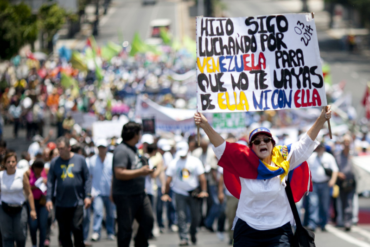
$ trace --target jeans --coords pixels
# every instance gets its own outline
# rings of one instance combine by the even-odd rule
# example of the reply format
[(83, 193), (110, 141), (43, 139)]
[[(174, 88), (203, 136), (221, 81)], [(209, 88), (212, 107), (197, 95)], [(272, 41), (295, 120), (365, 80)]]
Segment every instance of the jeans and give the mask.
[(188, 240), (188, 227), (186, 219), (186, 211), (189, 206), (190, 210), (191, 216), (190, 235), (195, 236), (197, 229), (196, 229), (201, 219), (200, 210), (202, 199), (197, 198), (189, 196), (187, 196), (175, 193), (176, 207), (177, 216), (178, 218), (179, 236), (181, 240)]
[(56, 207), (56, 217), (58, 222), (60, 235), (60, 239), (63, 247), (72, 247), (73, 245), (71, 237), (71, 232), (73, 233), (74, 241), (74, 247), (84, 247), (83, 230), (83, 219), (84, 213), (83, 206), (78, 206), (76, 207)]
[[(163, 195), (160, 187), (158, 187), (157, 192), (156, 212), (158, 226), (161, 228), (164, 228), (163, 219), (162, 214), (163, 216), (163, 208), (165, 204), (167, 208), (167, 216), (168, 224), (168, 228), (171, 228), (172, 225), (175, 224), (176, 218), (176, 213), (174, 205), (172, 201), (164, 202), (161, 199), (162, 195)], [(169, 193), (168, 193), (171, 198), (173, 198), (173, 193), (171, 189), (170, 189)]]
[(114, 234), (114, 212), (115, 208), (114, 204), (110, 201), (109, 196), (96, 196), (98, 197), (94, 197), (93, 204), (94, 211), (93, 230), (94, 233), (98, 233), (100, 235), (103, 218), (103, 207), (105, 207), (106, 217), (106, 226), (107, 234), (109, 235)]
[(344, 225), (344, 227), (349, 228), (352, 226), (353, 208), (353, 199), (355, 191), (355, 188), (351, 191), (347, 192), (341, 191), (337, 201), (339, 203), (336, 205), (340, 206), (338, 208), (340, 217), (337, 222), (338, 225)]
[(31, 220), (33, 219), (29, 218), (30, 233), (32, 242), (32, 245), (37, 245), (37, 230), (39, 230), (39, 246), (42, 247), (44, 246), (44, 243), (46, 238), (48, 223), (48, 216), (49, 214), (47, 210), (45, 205), (41, 205), (39, 204), (39, 200), (35, 200), (35, 207), (37, 216), (37, 220)]
[(235, 226), (234, 235), (234, 247), (262, 246), (267, 247), (289, 247), (291, 246), (290, 242), (292, 241), (293, 235), (291, 226), (289, 222), (282, 226), (274, 229), (261, 231), (250, 227), (247, 223), (240, 219), (239, 218)]
[(0, 229), (2, 234), (3, 244), (4, 247), (14, 247), (14, 241), (17, 247), (25, 247), (26, 243), (27, 231), (27, 226), (28, 216), (27, 209), (26, 205), (23, 205), (21, 212), (14, 215), (9, 215), (3, 210), (0, 204)]
[(139, 224), (139, 228), (135, 237), (135, 247), (148, 247), (149, 245), (148, 240), (151, 234), (152, 228), (153, 228), (154, 220), (152, 209), (148, 196), (144, 193), (141, 194), (128, 196), (122, 195), (113, 195), (114, 202), (116, 206), (118, 226), (117, 243), (117, 247), (129, 247), (131, 239), (132, 233), (132, 225), (135, 218)]
[(85, 209), (83, 220), (83, 235), (84, 241), (88, 241), (90, 226), (91, 210), (91, 208), (86, 208), (88, 209)]
[(330, 201), (331, 196), (330, 195), (330, 188), (327, 182), (323, 182), (321, 183), (313, 183), (313, 191), (307, 196), (305, 204), (305, 209), (304, 225), (308, 226), (309, 228), (314, 229), (319, 225), (323, 230), (328, 221)]
[(212, 200), (212, 205), (208, 215), (206, 219), (205, 220), (205, 226), (209, 228), (211, 228), (213, 225), (215, 219), (219, 217), (222, 209), (223, 205), (219, 203), (218, 196), (218, 189), (216, 185), (211, 185), (210, 187), (209, 185), (210, 196)]

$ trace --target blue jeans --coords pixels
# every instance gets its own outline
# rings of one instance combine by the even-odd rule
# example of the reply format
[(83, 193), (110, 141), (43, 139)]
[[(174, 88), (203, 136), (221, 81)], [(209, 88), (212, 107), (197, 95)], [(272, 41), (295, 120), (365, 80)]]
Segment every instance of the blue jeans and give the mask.
[(329, 210), (331, 194), (330, 196), (330, 188), (327, 182), (322, 183), (313, 183), (313, 191), (307, 196), (305, 204), (305, 208), (306, 210), (304, 220), (304, 225), (308, 226), (309, 228), (314, 229), (319, 225), (323, 230), (328, 221)]
[(105, 207), (106, 215), (106, 225), (107, 233), (108, 235), (113, 234), (114, 234), (114, 217), (115, 205), (110, 201), (109, 196), (98, 196), (94, 198), (93, 203), (94, 212), (93, 231), (94, 233), (98, 233), (100, 235), (103, 217), (103, 206)]
[(205, 226), (211, 228), (215, 219), (218, 218), (221, 212), (222, 206), (219, 202), (218, 197), (218, 189), (216, 185), (211, 185), (209, 186), (210, 196), (213, 202), (211, 208), (207, 217), (205, 220)]
[(45, 242), (48, 224), (48, 214), (49, 214), (46, 208), (47, 207), (43, 205), (43, 206), (39, 204), (38, 200), (35, 200), (35, 203), (37, 218), (36, 220), (32, 220), (29, 216), (30, 236), (31, 234), (32, 245), (37, 245), (37, 230), (39, 230), (39, 246), (42, 247), (44, 246), (44, 242)]
[[(168, 224), (168, 228), (171, 228), (172, 225), (175, 224), (176, 217), (176, 213), (174, 205), (172, 201), (170, 202), (163, 202), (161, 199), (162, 195), (163, 195), (160, 187), (159, 186), (157, 190), (157, 194), (156, 213), (158, 226), (161, 228), (164, 228), (163, 219), (162, 214), (163, 216), (163, 208), (165, 204), (167, 208), (167, 216)], [(170, 189), (169, 193), (168, 193), (171, 198), (173, 198), (172, 194), (173, 194), (172, 190)]]
[(91, 211), (91, 207), (90, 207), (86, 209), (84, 209), (83, 224), (83, 233), (84, 241), (87, 241), (89, 236), (90, 224)]
[(17, 247), (25, 247), (26, 243), (27, 231), (27, 226), (28, 216), (27, 209), (26, 205), (23, 205), (21, 212), (14, 215), (10, 215), (5, 212), (0, 204), (0, 228), (2, 236), (3, 242), (3, 247), (14, 247), (14, 241)]

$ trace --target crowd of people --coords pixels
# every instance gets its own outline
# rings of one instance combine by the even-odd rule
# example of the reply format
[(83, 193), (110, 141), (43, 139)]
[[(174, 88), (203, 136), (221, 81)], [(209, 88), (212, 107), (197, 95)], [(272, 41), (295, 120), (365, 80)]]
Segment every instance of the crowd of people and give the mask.
[[(251, 220), (245, 220), (239, 201), (225, 187), (221, 162), (222, 153), (212, 137), (216, 132), (205, 131), (198, 146), (197, 136), (183, 134), (171, 138), (149, 134), (142, 134), (142, 125), (135, 122), (129, 122), (123, 126), (120, 140), (110, 140), (102, 139), (95, 142), (84, 137), (67, 132), (55, 141), (35, 135), (27, 151), (22, 153), (20, 161), (15, 151), (7, 149), (5, 141), (1, 141), (2, 169), (0, 176), (2, 206), (0, 210), (0, 229), (4, 246), (25, 245), (28, 225), (33, 246), (50, 246), (50, 232), (55, 229), (54, 218), (58, 224), (58, 237), (61, 246), (72, 246), (71, 232), (76, 246), (90, 245), (90, 241), (99, 241), (102, 237), (102, 225), (106, 230), (106, 239), (117, 240), (118, 246), (129, 246), (133, 231), (132, 226), (135, 219), (139, 225), (135, 238), (136, 246), (148, 246), (148, 240), (160, 237), (152, 231), (156, 225), (160, 233), (178, 231), (181, 247), (197, 241), (197, 231), (201, 226), (211, 232), (215, 232), (220, 240), (227, 240), (231, 245), (234, 238), (232, 227), (235, 216), (251, 224)], [(304, 224), (314, 231), (317, 227), (326, 232), (325, 225), (331, 222), (349, 231), (356, 220), (354, 199), (357, 195), (352, 156), (368, 154), (365, 147), (358, 153), (354, 144), (367, 142), (366, 137), (354, 140), (348, 133), (342, 136), (338, 136), (334, 145), (325, 143), (325, 138), (311, 148), (316, 150), (311, 156), (307, 155), (307, 161), (312, 173), (313, 191), (304, 196), (297, 204)], [(253, 135), (249, 136), (245, 134), (237, 136), (230, 133), (219, 138), (243, 147), (259, 146)], [(283, 137), (270, 136), (274, 144)], [(92, 218), (92, 232), (89, 230)], [(269, 143), (265, 137), (262, 142)], [(236, 224), (238, 230), (243, 226)], [(204, 204), (207, 210), (203, 210)]]

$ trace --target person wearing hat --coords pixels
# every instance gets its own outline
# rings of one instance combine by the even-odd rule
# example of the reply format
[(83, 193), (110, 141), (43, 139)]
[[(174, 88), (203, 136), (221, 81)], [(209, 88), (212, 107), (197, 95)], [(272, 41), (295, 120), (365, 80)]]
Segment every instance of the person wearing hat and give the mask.
[[(337, 177), (338, 171), (338, 167), (334, 157), (329, 153), (325, 151), (325, 147), (324, 143), (320, 143), (320, 145), (316, 148), (316, 152), (313, 153), (307, 161), (310, 167), (311, 172), (312, 176), (313, 186), (313, 191), (306, 196), (305, 205), (305, 209), (304, 225), (308, 226), (311, 230), (315, 230), (317, 226), (320, 226), (322, 231), (326, 231), (325, 226), (328, 222), (329, 210), (331, 195), (331, 188), (335, 185)], [(331, 169), (331, 175), (330, 172)]]
[(107, 240), (115, 240), (114, 233), (115, 235), (114, 226), (114, 204), (109, 200), (111, 190), (112, 172), (113, 154), (108, 152), (107, 153), (108, 142), (104, 139), (99, 139), (96, 144), (98, 148), (98, 153), (90, 158), (89, 157), (90, 169), (90, 173), (92, 177), (92, 206), (94, 210), (93, 225), (93, 233), (91, 239), (93, 241), (98, 241), (101, 237), (101, 230), (103, 218), (104, 216), (103, 211), (103, 207), (105, 208), (106, 216), (106, 220)]
[(199, 226), (201, 218), (200, 209), (202, 201), (201, 198), (208, 197), (206, 179), (204, 173), (204, 167), (199, 159), (189, 154), (189, 144), (183, 141), (178, 143), (176, 147), (177, 149), (176, 157), (169, 166), (166, 172), (167, 178), (166, 182), (165, 193), (161, 199), (164, 201), (172, 201), (168, 194), (171, 182), (172, 182), (172, 189), (175, 194), (175, 200), (179, 231), (180, 242), (179, 246), (185, 246), (189, 245), (188, 240), (188, 231), (189, 231), (186, 218), (188, 208), (190, 208), (191, 218), (190, 234), (192, 243), (196, 244), (197, 240), (196, 237), (197, 227)]
[[(162, 155), (163, 159), (163, 170), (157, 179), (157, 197), (160, 199), (165, 192), (165, 183), (161, 182), (166, 180), (165, 172), (168, 168), (173, 159), (173, 156), (171, 152), (171, 146), (169, 140), (165, 139), (159, 139), (157, 144), (158, 148), (158, 152)], [(168, 225), (167, 226), (170, 231), (172, 231), (172, 227), (175, 223), (176, 218), (176, 214), (174, 205), (172, 201), (165, 202), (159, 199), (157, 199), (156, 208), (156, 216), (158, 226), (161, 232), (163, 232), (164, 225), (163, 220), (163, 208), (165, 204), (167, 208), (166, 212), (167, 214)], [(170, 188), (168, 193), (172, 200), (173, 197), (173, 192), (171, 188)]]
[(252, 130), (249, 136), (249, 147), (239, 144), (226, 142), (211, 126), (203, 114), (196, 112), (194, 116), (195, 124), (204, 130), (214, 147), (215, 153), (219, 161), (218, 165), (224, 168), (224, 181), (229, 191), (239, 199), (234, 228), (234, 246), (290, 246), (293, 236), (292, 227), (294, 219), (285, 190), (288, 172), (294, 170), (288, 181), (293, 184), (292, 189), (293, 197), (297, 203), (309, 189), (311, 184), (308, 166), (306, 162), (319, 143), (315, 139), (326, 121), (331, 118), (330, 105), (327, 112), (324, 108), (314, 124), (299, 141), (287, 146), (275, 146), (275, 142), (269, 129), (263, 127)]

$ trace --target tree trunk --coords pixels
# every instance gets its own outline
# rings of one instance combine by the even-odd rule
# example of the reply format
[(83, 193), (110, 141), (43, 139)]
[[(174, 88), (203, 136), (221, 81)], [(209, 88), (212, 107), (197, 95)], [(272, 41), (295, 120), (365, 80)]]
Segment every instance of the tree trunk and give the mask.
[(308, 0), (302, 0), (302, 12), (309, 12), (308, 4)]

